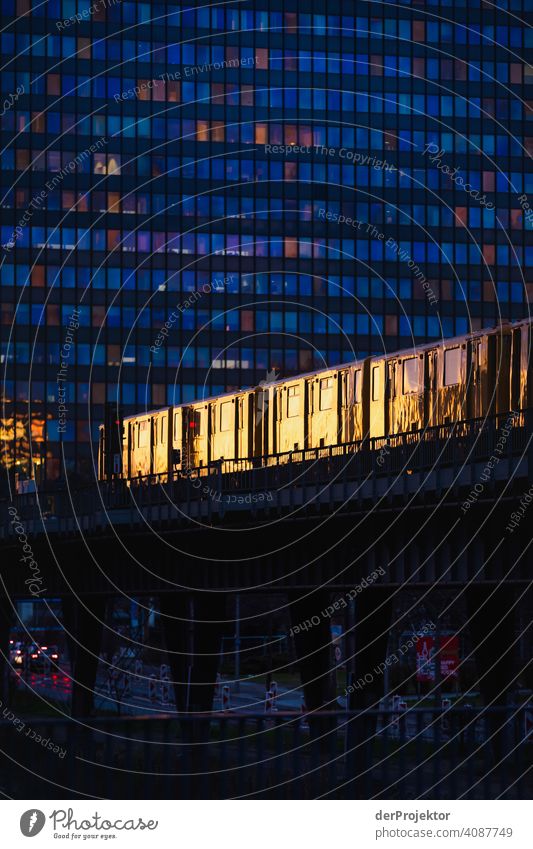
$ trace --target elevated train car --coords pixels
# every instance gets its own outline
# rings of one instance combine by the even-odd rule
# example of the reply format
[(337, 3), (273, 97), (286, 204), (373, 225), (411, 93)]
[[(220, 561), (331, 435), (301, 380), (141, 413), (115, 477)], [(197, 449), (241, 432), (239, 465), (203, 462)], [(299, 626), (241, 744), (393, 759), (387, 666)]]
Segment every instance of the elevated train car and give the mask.
[(384, 437), (485, 416), (533, 407), (532, 368), (532, 323), (530, 319), (387, 355), (368, 357), (362, 361), (301, 375), (195, 402), (129, 416), (122, 423), (122, 455), (106, 456), (114, 440), (107, 440), (103, 425), (100, 430), (99, 477), (154, 478), (164, 481), (173, 475), (208, 466), (216, 461), (239, 459), (244, 467), (271, 461), (265, 458), (282, 455), (281, 461), (288, 463), (295, 452), (361, 441), (368, 437)]

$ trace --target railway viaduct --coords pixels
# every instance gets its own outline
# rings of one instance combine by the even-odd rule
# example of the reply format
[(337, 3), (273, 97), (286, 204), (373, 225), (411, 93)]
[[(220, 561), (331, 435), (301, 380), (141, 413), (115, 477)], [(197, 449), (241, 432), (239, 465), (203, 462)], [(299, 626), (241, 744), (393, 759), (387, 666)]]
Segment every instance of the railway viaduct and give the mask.
[[(326, 708), (332, 700), (329, 620), (320, 614), (336, 599), (346, 597), (347, 660), (355, 680), (384, 660), (394, 594), (405, 586), (424, 594), (436, 587), (454, 590), (465, 598), (485, 703), (504, 701), (514, 682), (512, 654), (516, 616), (530, 589), (530, 519), (527, 515), (533, 465), (530, 415), (517, 421), (504, 417), (445, 426), (360, 446), (315, 450), (295, 458), (270, 458), (270, 466), (250, 469), (235, 461), (216, 465), (180, 480), (103, 483), (74, 491), (65, 485), (52, 491), (15, 495), (2, 501), (2, 585), (0, 638), (4, 655), (14, 614), (13, 600), (30, 596), (62, 598), (64, 627), (72, 634), (73, 716), (90, 716), (99, 653), (109, 598), (121, 594), (138, 597), (158, 595), (178, 709), (192, 713), (211, 710), (221, 637), (232, 620), (228, 600), (236, 593), (282, 593), (289, 606), (307, 708)], [(381, 683), (379, 678), (351, 698), (354, 709), (378, 701)]]

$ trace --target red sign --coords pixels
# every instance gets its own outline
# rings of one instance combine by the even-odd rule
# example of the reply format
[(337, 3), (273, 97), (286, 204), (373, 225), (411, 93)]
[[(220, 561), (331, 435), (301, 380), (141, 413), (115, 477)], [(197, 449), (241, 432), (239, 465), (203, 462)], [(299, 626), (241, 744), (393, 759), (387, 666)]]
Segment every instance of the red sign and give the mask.
[[(420, 638), (417, 644), (417, 681), (435, 681), (435, 641), (433, 636), (425, 636)], [(440, 636), (440, 671), (442, 679), (457, 677), (458, 673), (459, 657), (459, 637), (456, 635)]]

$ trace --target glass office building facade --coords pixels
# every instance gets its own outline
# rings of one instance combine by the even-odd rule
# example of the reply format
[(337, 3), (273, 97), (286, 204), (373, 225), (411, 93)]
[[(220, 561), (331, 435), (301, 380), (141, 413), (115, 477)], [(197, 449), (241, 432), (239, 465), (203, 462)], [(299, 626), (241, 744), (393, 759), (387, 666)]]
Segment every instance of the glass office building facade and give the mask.
[(273, 369), (286, 375), (464, 332), (527, 314), (533, 221), (533, 173), (532, 72), (526, 61), (533, 31), (523, 24), (532, 0), (508, 0), (497, 7), (474, 0), (447, 2), (258, 2), (178, 5), (107, 0), (1, 0), (1, 269), (4, 462), (28, 475), (31, 457), (42, 474), (54, 479), (66, 468), (91, 473), (91, 448), (107, 404), (119, 402), (124, 414), (258, 383)]

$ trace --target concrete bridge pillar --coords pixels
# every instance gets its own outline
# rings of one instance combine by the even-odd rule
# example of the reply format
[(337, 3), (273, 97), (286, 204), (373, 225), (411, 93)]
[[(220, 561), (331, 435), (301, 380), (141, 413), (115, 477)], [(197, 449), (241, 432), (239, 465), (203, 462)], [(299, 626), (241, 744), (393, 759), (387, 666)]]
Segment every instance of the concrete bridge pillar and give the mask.
[(1, 651), (0, 656), (0, 696), (3, 704), (8, 704), (10, 699), (9, 675), (11, 674), (9, 656), (9, 634), (15, 618), (13, 607), (14, 602), (11, 602), (5, 593), (0, 592), (0, 647)]
[(355, 605), (355, 664), (354, 680), (349, 695), (349, 708), (355, 711), (370, 706), (377, 708), (384, 691), (384, 673), (380, 666), (386, 661), (388, 639), (392, 610), (392, 594), (390, 590), (367, 588), (357, 597)]
[(516, 655), (516, 646), (512, 646), (515, 638), (516, 607), (512, 608), (516, 591), (508, 587), (483, 585), (470, 585), (466, 591), (466, 595), (469, 624), (477, 671), (476, 681), (485, 704), (497, 706), (506, 704), (509, 692), (518, 687), (513, 680), (516, 673), (513, 660)]
[(94, 691), (107, 607), (107, 596), (87, 596), (67, 597), (62, 600), (63, 623), (65, 628), (70, 652), (72, 684), (71, 709), (72, 718), (90, 716), (94, 709)]
[(306, 707), (310, 711), (336, 708), (335, 697), (332, 678), (332, 656), (330, 624), (331, 620), (328, 614), (324, 615), (329, 603), (330, 591), (320, 590), (307, 594), (303, 591), (289, 593), (290, 613), (294, 643), (297, 656)]
[(171, 679), (175, 697), (176, 707), (179, 712), (185, 713), (188, 708), (188, 689), (190, 658), (191, 649), (190, 642), (189, 626), (191, 599), (190, 594), (173, 592), (160, 595), (160, 608), (162, 629), (166, 644), (168, 661), (171, 673)]
[(173, 593), (161, 595), (160, 607), (162, 615), (162, 620), (178, 711), (188, 714), (211, 711), (223, 637), (228, 631), (229, 623), (224, 622), (226, 614), (226, 594), (211, 592)]
[[(480, 690), (485, 707), (504, 708), (510, 704), (510, 697), (518, 687), (517, 671), (514, 659), (517, 655), (516, 631), (517, 607), (512, 607), (517, 592), (508, 586), (472, 585), (466, 591), (467, 607), (470, 631), (477, 669), (475, 689)], [(501, 710), (487, 715), (485, 726), (495, 764), (501, 764), (512, 750), (513, 743), (509, 735), (512, 724), (508, 722), (512, 711)]]
[(357, 597), (355, 605), (355, 671), (352, 675), (352, 680), (348, 687), (347, 700), (347, 708), (354, 713), (347, 722), (346, 735), (346, 754), (347, 776), (351, 779), (348, 791), (348, 798), (369, 798), (372, 794), (370, 771), (372, 763), (372, 751), (377, 723), (377, 710), (384, 691), (384, 672), (387, 655), (388, 634), (391, 623), (392, 605), (392, 590), (367, 588)]

